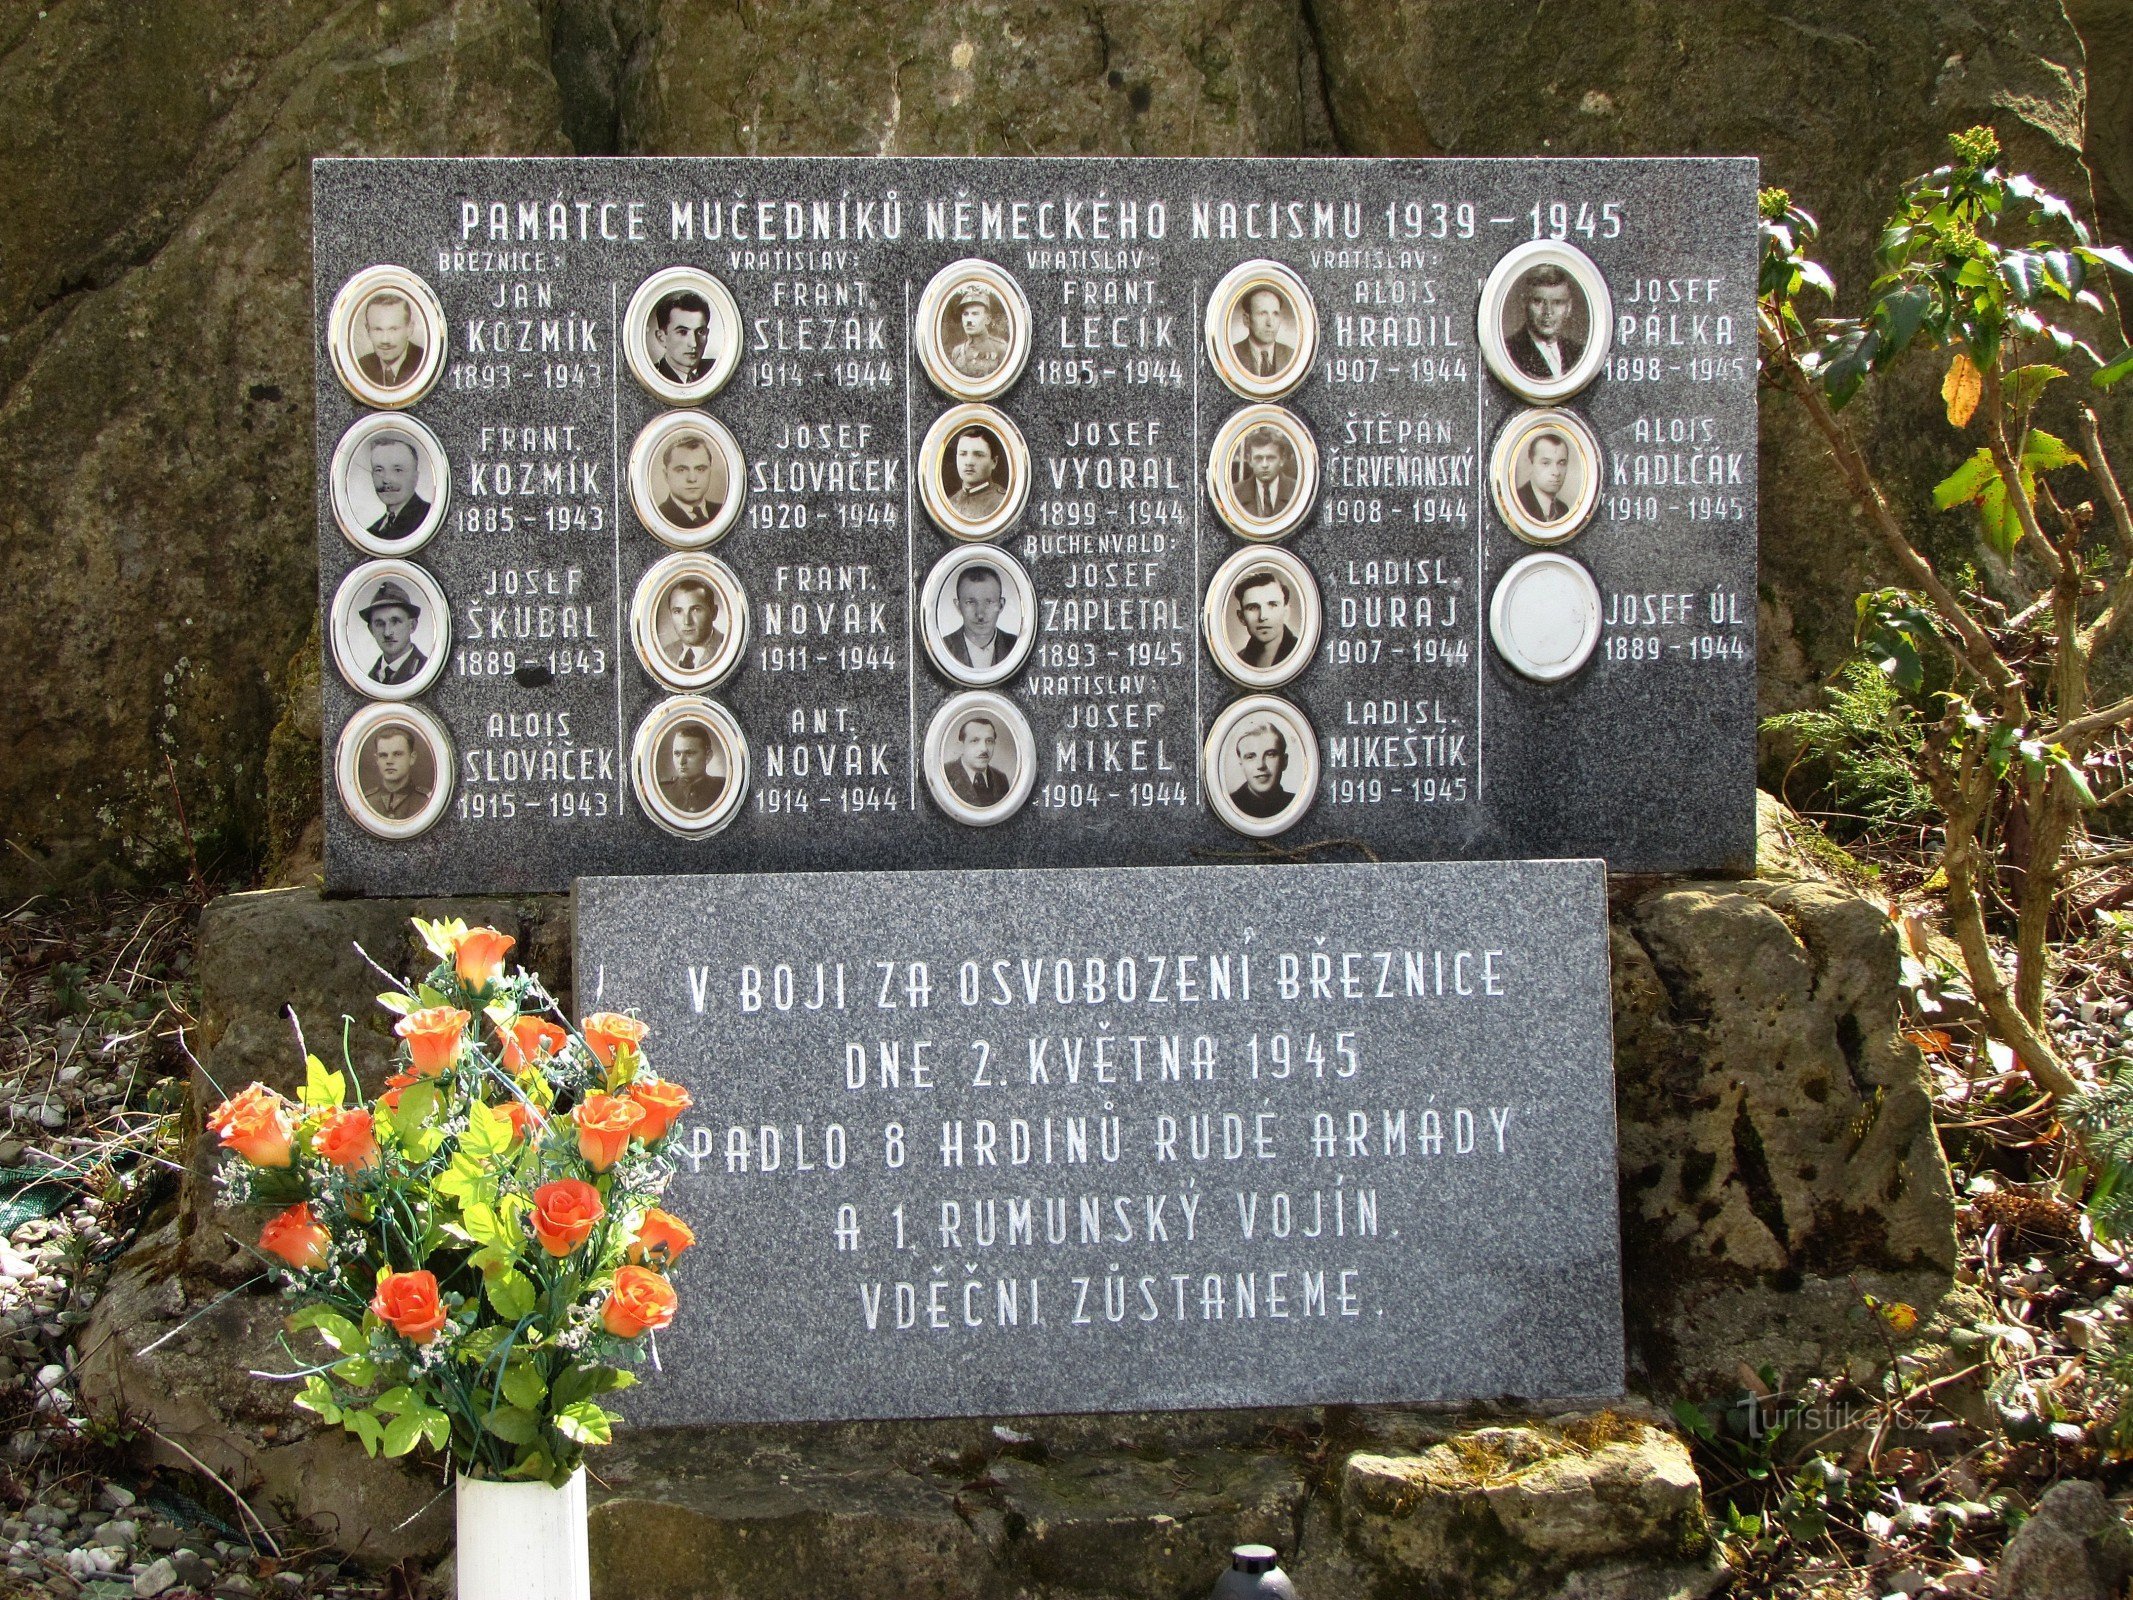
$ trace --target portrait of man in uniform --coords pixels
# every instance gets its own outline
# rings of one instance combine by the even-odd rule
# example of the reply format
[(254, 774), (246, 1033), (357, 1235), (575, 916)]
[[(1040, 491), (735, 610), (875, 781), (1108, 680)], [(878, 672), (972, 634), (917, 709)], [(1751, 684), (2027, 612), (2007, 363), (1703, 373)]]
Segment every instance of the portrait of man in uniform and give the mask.
[(947, 505), (954, 516), (972, 523), (980, 523), (998, 513), (1008, 497), (1003, 449), (989, 429), (972, 425), (957, 432), (951, 443), (948, 462), (944, 464), (943, 487), (948, 490)]
[(710, 668), (725, 640), (719, 597), (708, 580), (694, 575), (683, 575), (668, 588), (660, 606), (669, 636), (665, 652), (677, 672), (692, 673)]
[(958, 752), (945, 763), (944, 775), (952, 791), (969, 806), (982, 809), (1002, 804), (1009, 796), (1012, 783), (998, 770), (999, 730), (997, 721), (989, 715), (980, 714), (967, 717), (957, 731)]
[(987, 669), (1011, 655), (1018, 641), (1018, 635), (999, 626), (1004, 606), (1004, 585), (1001, 573), (990, 565), (976, 564), (963, 567), (956, 576), (954, 602), (961, 624), (942, 638), (942, 647), (960, 664), (978, 670)]
[(1231, 745), (1244, 781), (1229, 792), (1228, 799), (1243, 815), (1264, 821), (1278, 816), (1292, 804), (1295, 797), (1281, 786), (1288, 759), (1287, 738), (1278, 723), (1268, 716), (1246, 722), (1236, 733)]
[(1278, 573), (1264, 569), (1246, 573), (1234, 586), (1231, 597), (1232, 608), (1247, 637), (1237, 655), (1244, 666), (1257, 670), (1272, 668), (1288, 660), (1301, 642), (1292, 622), (1293, 598), (1286, 583)]
[(982, 284), (969, 283), (954, 291), (945, 313), (954, 325), (944, 330), (948, 359), (959, 375), (979, 382), (993, 377), (1007, 360), (1012, 346), (1001, 334), (1006, 322), (996, 296)]
[(428, 659), (413, 638), (422, 610), (399, 581), (381, 579), (367, 603), (359, 611), (379, 655), (366, 676), (380, 685), (397, 685), (412, 682), (424, 669)]
[(381, 389), (394, 389), (413, 381), (423, 366), (426, 346), (415, 337), (413, 305), (403, 294), (383, 289), (366, 300), (359, 319), (372, 349), (358, 358), (357, 367), (364, 378)]
[(1564, 493), (1572, 459), (1572, 448), (1568, 439), (1561, 434), (1550, 431), (1536, 434), (1525, 446), (1525, 481), (1516, 487), (1515, 493), (1520, 509), (1540, 523), (1559, 522), (1571, 514), (1573, 506)]
[(711, 315), (710, 303), (696, 291), (683, 289), (667, 292), (654, 303), (646, 340), (655, 357), (652, 370), (671, 384), (686, 387), (701, 381), (715, 361), (709, 358), (706, 346)]
[(359, 770), (363, 803), (379, 820), (404, 821), (417, 817), (428, 805), (434, 791), (434, 761), (415, 729), (404, 723), (389, 723), (380, 727), (371, 737)]
[(1515, 314), (1522, 320), (1516, 330), (1506, 329), (1505, 348), (1512, 362), (1523, 372), (1543, 381), (1561, 378), (1575, 368), (1584, 351), (1584, 343), (1571, 335), (1583, 303), (1583, 292), (1565, 268), (1545, 261), (1526, 272), (1504, 308), (1507, 325)]
[(1244, 325), (1244, 335), (1232, 347), (1239, 366), (1250, 376), (1271, 378), (1284, 373), (1297, 354), (1295, 346), (1282, 338), (1283, 332), (1295, 326), (1295, 317), (1287, 296), (1278, 289), (1264, 284), (1251, 288), (1243, 297), (1239, 307)]
[(369, 524), (366, 531), (380, 541), (397, 541), (412, 538), (419, 532), (432, 506), (419, 492), (420, 454), (414, 441), (402, 433), (382, 433), (371, 439), (366, 452), (370, 488), (384, 509), (381, 515)]
[(669, 439), (660, 452), (660, 464), (666, 492), (656, 506), (660, 517), (677, 529), (688, 530), (705, 527), (716, 517), (723, 504), (723, 482), (714, 482), (716, 457), (710, 441), (699, 432), (683, 431)]
[(1259, 427), (1248, 434), (1238, 443), (1233, 471), (1238, 502), (1246, 515), (1264, 521), (1278, 516), (1292, 503), (1297, 491), (1298, 473), (1293, 449), (1274, 427)]
[(677, 724), (667, 736), (659, 785), (663, 799), (678, 812), (695, 816), (707, 813), (716, 805), (725, 787), (724, 774), (709, 771), (715, 738), (711, 729), (702, 722), (684, 721)]

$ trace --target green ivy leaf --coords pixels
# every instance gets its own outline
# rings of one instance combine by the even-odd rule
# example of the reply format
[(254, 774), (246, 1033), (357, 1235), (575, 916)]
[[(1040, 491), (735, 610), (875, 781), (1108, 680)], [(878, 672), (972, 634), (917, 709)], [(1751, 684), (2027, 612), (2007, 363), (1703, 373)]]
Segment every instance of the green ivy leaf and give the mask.
[(451, 1429), (450, 1419), (442, 1410), (427, 1409), (421, 1414), (423, 1438), (432, 1450), (443, 1451), (450, 1437)]
[(461, 1157), (482, 1161), (503, 1155), (512, 1143), (512, 1124), (509, 1118), (480, 1100), (474, 1100), (469, 1105), (469, 1127), (460, 1140)]
[(399, 1457), (409, 1454), (422, 1439), (424, 1426), (423, 1414), (418, 1411), (410, 1411), (394, 1418), (383, 1430), (382, 1450), (387, 1457)]
[(369, 1356), (357, 1355), (348, 1357), (334, 1364), (331, 1370), (346, 1383), (355, 1388), (366, 1388), (377, 1379), (377, 1365)]
[(369, 1410), (358, 1410), (346, 1413), (342, 1420), (344, 1427), (357, 1435), (363, 1444), (368, 1455), (375, 1458), (378, 1454), (384, 1439), (385, 1428)]
[(306, 1081), (299, 1095), (299, 1102), (307, 1107), (320, 1108), (338, 1108), (346, 1102), (346, 1082), (343, 1074), (328, 1072), (318, 1055), (312, 1054), (306, 1056)]
[(368, 1342), (355, 1322), (326, 1304), (314, 1304), (298, 1311), (289, 1318), (286, 1325), (293, 1332), (315, 1330), (328, 1346), (338, 1352), (350, 1354), (368, 1349)]
[(341, 1421), (344, 1413), (329, 1382), (321, 1375), (314, 1374), (307, 1379), (303, 1389), (293, 1403), (298, 1408), (313, 1412), (328, 1424)]

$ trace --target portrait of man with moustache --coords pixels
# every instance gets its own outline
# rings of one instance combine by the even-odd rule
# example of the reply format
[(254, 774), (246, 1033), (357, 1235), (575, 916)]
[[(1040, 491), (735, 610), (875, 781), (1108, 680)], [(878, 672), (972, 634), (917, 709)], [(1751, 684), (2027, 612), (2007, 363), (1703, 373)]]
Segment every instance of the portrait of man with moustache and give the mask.
[(951, 300), (948, 314), (956, 319), (963, 337), (948, 348), (948, 362), (964, 377), (980, 381), (991, 378), (1007, 360), (1012, 346), (996, 331), (1002, 326), (998, 303), (990, 291), (981, 284), (971, 283), (956, 291)]
[(376, 434), (367, 447), (366, 456), (371, 490), (385, 510), (365, 531), (380, 541), (402, 541), (416, 536), (431, 510), (431, 502), (418, 493), (420, 453), (414, 440), (401, 433)]
[(412, 682), (428, 663), (425, 653), (415, 644), (414, 631), (422, 610), (400, 583), (388, 578), (379, 582), (368, 603), (359, 612), (379, 653), (367, 676), (380, 685), (397, 685)]
[(962, 623), (942, 638), (942, 648), (960, 664), (978, 670), (986, 669), (1012, 655), (1019, 635), (998, 627), (1004, 606), (1004, 584), (1000, 572), (990, 565), (976, 564), (964, 567), (956, 576), (954, 604)]
[(1008, 798), (1011, 785), (995, 765), (999, 742), (998, 724), (991, 715), (979, 714), (967, 718), (958, 730), (958, 754), (945, 764), (944, 775), (952, 791), (967, 804), (975, 808), (984, 809), (999, 805)]
[(366, 380), (382, 389), (400, 388), (413, 380), (422, 368), (427, 347), (415, 337), (413, 305), (399, 292), (384, 290), (372, 295), (365, 304), (360, 319), (372, 349), (358, 358), (357, 369)]

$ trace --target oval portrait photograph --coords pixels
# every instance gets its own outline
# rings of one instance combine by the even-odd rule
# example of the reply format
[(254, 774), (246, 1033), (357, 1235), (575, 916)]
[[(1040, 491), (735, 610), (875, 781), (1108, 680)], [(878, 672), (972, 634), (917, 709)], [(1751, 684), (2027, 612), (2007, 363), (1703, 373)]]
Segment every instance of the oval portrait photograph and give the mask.
[(1011, 389), (1027, 365), (1033, 342), (1033, 321), (1028, 299), (1011, 275), (988, 261), (972, 259), (951, 263), (932, 278), (919, 299), (913, 333), (922, 364), (935, 385), (954, 398), (989, 401)]
[(1310, 663), (1319, 641), (1323, 615), (1319, 590), (1311, 570), (1290, 551), (1276, 548), (1248, 548), (1235, 552), (1213, 575), (1202, 612), (1207, 646), (1219, 669), (1234, 682), (1253, 688), (1273, 688), (1292, 681)]
[(640, 521), (661, 541), (680, 550), (698, 549), (712, 544), (730, 529), (741, 512), (745, 490), (745, 465), (737, 441), (723, 424), (700, 411), (676, 411), (657, 415), (641, 430), (631, 448), (628, 466), (631, 504)]
[(1203, 782), (1210, 805), (1220, 819), (1237, 832), (1256, 838), (1272, 837), (1294, 825), (1312, 805), (1319, 777), (1319, 751), (1314, 731), (1299, 707), (1277, 696), (1256, 693), (1232, 703), (1217, 716), (1202, 750)]
[(1280, 406), (1264, 404), (1245, 407), (1231, 416), (1215, 434), (1207, 470), (1209, 494), (1224, 522), (1240, 536), (1255, 540), (1276, 540), (1289, 534), (1308, 517), (1318, 489), (1319, 460), (1316, 442), (1300, 418)]
[(1556, 682), (1574, 675), (1592, 655), (1601, 634), (1601, 597), (1595, 581), (1581, 564), (1564, 554), (1548, 551), (1530, 554), (1514, 564), (1499, 581), (1490, 602), (1489, 621), (1492, 640), (1505, 662), (1524, 677), (1540, 682)]
[(1295, 271), (1274, 261), (1256, 260), (1238, 265), (1217, 284), (1207, 308), (1205, 334), (1209, 358), (1226, 386), (1246, 399), (1272, 399), (1291, 393), (1308, 375), (1318, 347), (1318, 313), (1309, 291)]
[(329, 355), (336, 375), (353, 396), (367, 405), (395, 410), (412, 404), (429, 394), (443, 371), (447, 332), (441, 304), (428, 284), (416, 273), (396, 265), (377, 265), (356, 274), (339, 291), (332, 306), (328, 326)]
[(994, 546), (972, 545), (952, 550), (936, 563), (924, 582), (919, 618), (926, 649), (935, 666), (955, 683), (975, 687), (998, 683), (1013, 675), (1025, 661), (1033, 644), (1036, 607), (1035, 588), (1025, 568), (1012, 556)]
[(1566, 410), (1528, 410), (1514, 415), (1500, 430), (1491, 453), (1490, 488), (1498, 513), (1513, 531), (1531, 544), (1558, 545), (1575, 536), (1590, 520), (1597, 505), (1603, 473), (1598, 439), (1582, 418)]
[(442, 446), (433, 433), (414, 417), (374, 412), (357, 420), (337, 443), (330, 469), (330, 491), (337, 524), (350, 543), (367, 553), (382, 556), (411, 553), (426, 545), (443, 524), (449, 502), (449, 470)]
[(1481, 295), (1477, 334), (1485, 362), (1498, 380), (1515, 393), (1539, 403), (1559, 400), (1583, 389), (1601, 370), (1610, 343), (1612, 300), (1598, 268), (1576, 247), (1560, 241), (1538, 239), (1511, 250), (1491, 271)]
[(992, 826), (1021, 810), (1035, 783), (1035, 740), (1024, 714), (1004, 696), (993, 691), (976, 690), (953, 695), (938, 709), (928, 725), (923, 754), (924, 773), (933, 800), (952, 818), (974, 826)]
[(384, 559), (367, 562), (351, 570), (336, 589), (328, 621), (331, 646), (338, 670), (350, 685), (370, 698), (397, 701), (410, 699), (426, 691), (442, 672), (450, 646), (450, 617), (443, 592), (428, 572), (408, 560)]
[(342, 805), (359, 827), (380, 838), (406, 840), (423, 833), (441, 817), (450, 803), (455, 763), (451, 742), (440, 722), (421, 707), (375, 703), (360, 707), (344, 728), (336, 745), (335, 782)]
[(744, 805), (749, 781), (749, 759), (745, 736), (727, 708), (699, 695), (678, 695), (656, 704), (640, 724), (631, 747), (631, 778), (639, 805), (666, 832), (689, 838), (709, 837), (728, 825)]
[(1029, 492), (1030, 456), (1021, 432), (1005, 414), (988, 405), (964, 404), (947, 410), (930, 428), (919, 453), (918, 486), (929, 516), (943, 531), (961, 540), (990, 540), (1009, 529), (1020, 514)]
[(624, 351), (630, 370), (641, 385), (659, 399), (678, 405), (697, 404), (724, 387), (738, 367), (742, 341), (741, 317), (731, 293), (713, 275), (693, 267), (672, 267), (649, 276), (633, 293), (621, 325)]
[(639, 581), (632, 600), (630, 616), (633, 645), (641, 664), (655, 681), (675, 690), (701, 690), (716, 686), (733, 674), (745, 651), (749, 631), (745, 595), (738, 576), (721, 561), (703, 552), (678, 552), (655, 563)]

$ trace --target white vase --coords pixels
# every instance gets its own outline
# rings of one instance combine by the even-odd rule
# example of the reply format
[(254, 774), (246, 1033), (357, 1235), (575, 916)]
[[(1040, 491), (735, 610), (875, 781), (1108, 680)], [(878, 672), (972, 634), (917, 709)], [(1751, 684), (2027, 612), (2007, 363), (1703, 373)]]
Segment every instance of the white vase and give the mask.
[(590, 1600), (585, 1473), (581, 1466), (560, 1489), (538, 1482), (503, 1482), (460, 1477), (457, 1482), (456, 1594), (459, 1600)]

